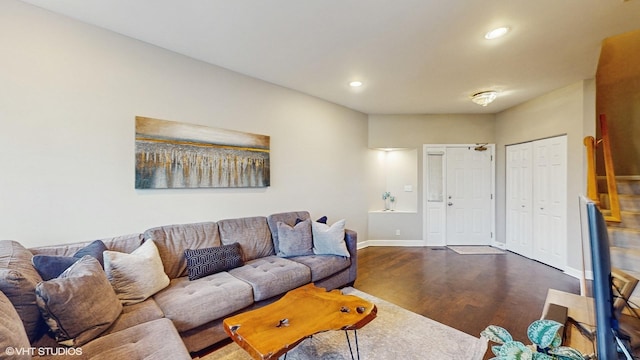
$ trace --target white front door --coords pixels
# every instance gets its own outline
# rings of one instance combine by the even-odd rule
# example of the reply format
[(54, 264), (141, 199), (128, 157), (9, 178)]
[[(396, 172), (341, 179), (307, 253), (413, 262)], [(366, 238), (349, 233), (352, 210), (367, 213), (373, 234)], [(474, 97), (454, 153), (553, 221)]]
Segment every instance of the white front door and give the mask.
[(478, 151), (472, 145), (462, 147), (447, 147), (446, 152), (446, 245), (490, 245), (492, 241), (492, 204), (493, 200), (492, 177), (492, 150)]

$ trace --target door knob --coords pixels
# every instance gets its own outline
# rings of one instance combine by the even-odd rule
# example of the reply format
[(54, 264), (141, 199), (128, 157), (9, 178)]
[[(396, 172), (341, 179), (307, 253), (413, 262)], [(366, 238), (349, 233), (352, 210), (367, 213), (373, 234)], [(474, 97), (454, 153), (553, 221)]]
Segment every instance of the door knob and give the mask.
[(452, 202), (448, 202), (448, 206), (452, 206), (454, 204)]

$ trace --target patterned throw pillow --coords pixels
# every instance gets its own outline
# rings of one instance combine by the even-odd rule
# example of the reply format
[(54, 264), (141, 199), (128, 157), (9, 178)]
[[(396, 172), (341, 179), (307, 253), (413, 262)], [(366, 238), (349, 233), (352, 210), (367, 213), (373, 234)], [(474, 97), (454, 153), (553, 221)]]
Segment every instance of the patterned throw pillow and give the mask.
[(189, 249), (185, 250), (185, 255), (187, 262), (187, 268), (189, 280), (195, 280), (215, 273), (232, 269), (243, 265), (243, 260), (241, 248), (238, 242), (228, 245), (199, 249)]

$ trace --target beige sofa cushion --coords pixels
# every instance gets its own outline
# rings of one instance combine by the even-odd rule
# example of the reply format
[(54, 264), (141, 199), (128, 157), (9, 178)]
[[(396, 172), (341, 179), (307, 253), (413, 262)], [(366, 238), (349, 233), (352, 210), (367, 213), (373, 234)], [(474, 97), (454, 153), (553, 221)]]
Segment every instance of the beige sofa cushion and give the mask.
[(102, 336), (119, 331), (143, 323), (163, 318), (164, 314), (153, 298), (149, 298), (142, 302), (131, 305), (123, 306), (121, 314), (112, 325), (112, 326), (103, 333)]
[(249, 217), (245, 218), (231, 219), (218, 221), (218, 226), (222, 243), (227, 246), (236, 242), (240, 244), (245, 262), (255, 259), (273, 255), (275, 254), (270, 230), (267, 224), (266, 217)]
[(232, 276), (226, 272), (221, 272), (192, 281), (185, 277), (171, 280), (170, 286), (154, 295), (154, 299), (162, 310), (167, 318), (171, 319), (178, 331), (183, 332), (207, 323), (230, 314), (253, 304), (252, 286)]
[(25, 330), (20, 318), (17, 312), (7, 297), (0, 291), (0, 319), (3, 319), (0, 322), (0, 357), (4, 359), (14, 359), (16, 360), (31, 359), (31, 357), (28, 353), (16, 354), (10, 356), (5, 350), (9, 348), (20, 349), (27, 349), (31, 346)]
[[(155, 360), (191, 360), (191, 357), (174, 326), (172, 325), (170, 320), (164, 318), (144, 323), (107, 335), (101, 337), (82, 346), (83, 358), (89, 358), (93, 360), (134, 359)], [(52, 356), (52, 360), (57, 359)]]
[(351, 264), (351, 260), (349, 257), (329, 255), (311, 255), (307, 256), (292, 257), (287, 259), (303, 264), (311, 269), (311, 282), (316, 282), (337, 273), (342, 270), (348, 268)]
[(48, 329), (42, 318), (36, 302), (35, 287), (42, 279), (32, 264), (32, 253), (17, 242), (9, 240), (2, 240), (0, 243), (0, 289), (12, 303), (23, 322), (28, 337), (31, 343), (36, 340)]
[(267, 299), (308, 283), (311, 281), (311, 272), (309, 267), (297, 262), (275, 256), (269, 256), (248, 262), (243, 266), (229, 271), (230, 274), (250, 284), (253, 288), (254, 300), (257, 301)]
[(187, 249), (198, 249), (214, 247), (221, 245), (220, 237), (217, 226), (215, 222), (202, 222), (200, 223), (173, 225), (165, 226), (148, 229), (144, 233), (145, 239), (154, 241), (160, 254), (166, 274), (172, 279), (181, 277), (187, 275), (187, 264), (183, 253)]
[(87, 255), (72, 265), (57, 278), (39, 283), (36, 287), (37, 302), (45, 320), (55, 335), (57, 341), (61, 344), (68, 346), (80, 346), (95, 338), (111, 326), (119, 316), (122, 310), (122, 306), (97, 259)]

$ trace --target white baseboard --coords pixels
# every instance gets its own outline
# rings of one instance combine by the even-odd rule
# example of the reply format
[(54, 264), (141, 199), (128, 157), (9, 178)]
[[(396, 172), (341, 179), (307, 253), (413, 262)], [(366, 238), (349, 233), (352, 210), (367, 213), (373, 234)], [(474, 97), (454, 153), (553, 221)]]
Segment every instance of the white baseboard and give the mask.
[[(422, 240), (368, 240), (359, 242), (357, 248), (362, 249), (367, 247), (380, 246), (385, 246), (410, 247), (414, 247), (437, 246), (446, 246), (446, 244), (427, 244)], [(506, 250), (505, 243), (494, 242), (490, 245), (504, 250)]]
[(491, 246), (496, 247), (503, 250), (508, 250), (505, 243), (501, 243), (501, 242), (494, 241)]
[(357, 247), (358, 249), (362, 249), (367, 247), (380, 246), (384, 246), (407, 247), (424, 247), (425, 245), (424, 240), (367, 240), (362, 242), (358, 242)]
[[(566, 274), (578, 279), (581, 279), (583, 275), (582, 270), (573, 268), (567, 266), (564, 271)], [(593, 275), (592, 271), (585, 271), (585, 276), (587, 280), (591, 280), (593, 279)]]

